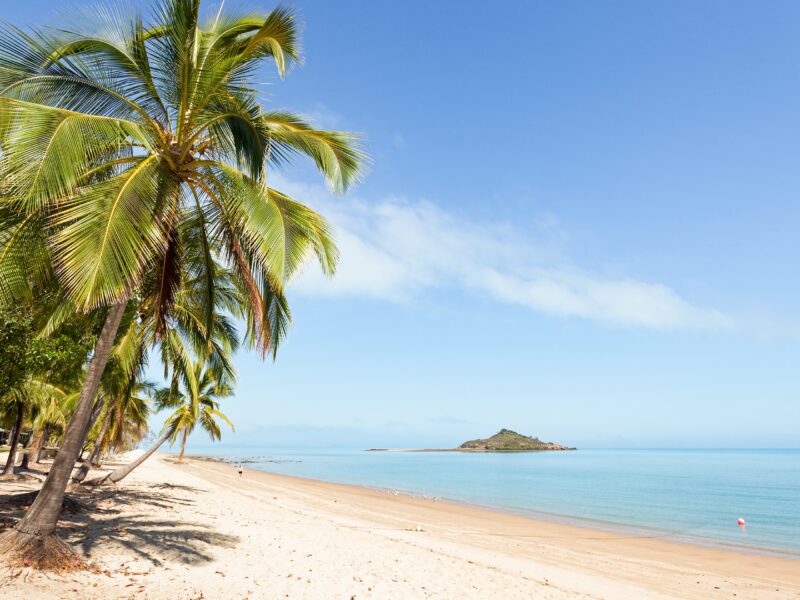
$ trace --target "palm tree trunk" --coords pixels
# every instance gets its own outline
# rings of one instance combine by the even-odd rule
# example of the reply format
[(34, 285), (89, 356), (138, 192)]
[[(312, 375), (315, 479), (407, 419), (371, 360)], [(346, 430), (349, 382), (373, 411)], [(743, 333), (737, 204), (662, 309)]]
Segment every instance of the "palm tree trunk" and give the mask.
[(31, 566), (42, 569), (80, 568), (84, 564), (71, 548), (58, 538), (55, 531), (69, 479), (83, 442), (85, 428), (90, 417), (101, 379), (110, 355), (116, 334), (126, 307), (128, 294), (122, 300), (109, 309), (102, 331), (98, 339), (80, 395), (79, 401), (66, 429), (62, 443), (47, 477), (36, 499), (24, 517), (15, 527), (0, 534), (0, 553), (5, 555), (5, 563), (9, 566)]
[(101, 412), (105, 399), (101, 393), (93, 405), (91, 414), (84, 430), (81, 449), (78, 455), (78, 459), (82, 458), (83, 453), (88, 445), (88, 436)]
[(182, 438), (181, 449), (178, 458), (178, 462), (181, 463), (183, 462), (186, 443), (187, 441), (188, 430), (185, 427), (182, 433)]
[(101, 467), (105, 459), (108, 455), (108, 448), (102, 450), (99, 454), (95, 456), (94, 460), (91, 462), (91, 466), (98, 468)]
[(29, 461), (36, 463), (38, 462), (38, 455), (43, 443), (44, 437), (44, 428), (38, 428), (31, 435), (28, 445), (28, 451)]
[(73, 483), (81, 483), (89, 473), (92, 464), (99, 455), (111, 418), (111, 411), (109, 410), (106, 414), (91, 452), (87, 458), (83, 462), (78, 472), (73, 478)]
[(116, 483), (122, 480), (132, 471), (141, 464), (148, 458), (169, 438), (172, 431), (168, 430), (163, 433), (153, 445), (137, 459), (130, 463), (113, 471), (104, 477), (87, 482), (90, 485), (100, 485), (108, 483)]
[(38, 438), (34, 436), (34, 438), (31, 443), (30, 453), (32, 454), (33, 461), (36, 465), (41, 463), (41, 452), (49, 439), (50, 425), (46, 424), (42, 429), (37, 432)]
[(10, 442), (9, 455), (1, 476), (8, 476), (13, 475), (13, 472), (16, 461), (16, 454), (24, 418), (24, 409), (25, 407), (23, 402), (17, 402), (17, 418)]

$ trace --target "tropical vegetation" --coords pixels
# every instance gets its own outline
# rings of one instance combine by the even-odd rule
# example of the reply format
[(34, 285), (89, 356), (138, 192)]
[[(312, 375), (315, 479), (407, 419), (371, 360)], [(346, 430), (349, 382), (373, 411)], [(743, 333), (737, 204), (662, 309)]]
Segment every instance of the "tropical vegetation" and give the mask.
[[(281, 77), (300, 59), (297, 19), (289, 9), (278, 8), (268, 13), (235, 14), (219, 6), (202, 11), (200, 0), (157, 0), (148, 16), (119, 5), (88, 8), (72, 27), (28, 30), (0, 23), (0, 304), (5, 312), (22, 305), (29, 311), (0, 318), (0, 336), (8, 342), (0, 371), (0, 393), (19, 433), (26, 422), (36, 429), (38, 446), (54, 435), (60, 446), (41, 489), (24, 518), (0, 535), (5, 563), (56, 569), (81, 567), (81, 560), (54, 534), (65, 492), (81, 454), (89, 452), (77, 480), (108, 450), (130, 448), (144, 437), (150, 410), (172, 408), (161, 437), (184, 442), (198, 424), (217, 439), (221, 434), (220, 400), (230, 396), (235, 374), (230, 357), (241, 342), (273, 358), (292, 318), (283, 290), (312, 253), (326, 273), (333, 273), (338, 255), (327, 221), (308, 206), (271, 186), (267, 172), (301, 154), (311, 159), (334, 191), (345, 192), (359, 177), (364, 159), (354, 135), (320, 130), (293, 112), (265, 108), (254, 85), (268, 61)], [(14, 357), (28, 355), (31, 340), (50, 348), (65, 362), (30, 369)], [(169, 386), (157, 392), (143, 377), (143, 365), (154, 358), (161, 360)]]

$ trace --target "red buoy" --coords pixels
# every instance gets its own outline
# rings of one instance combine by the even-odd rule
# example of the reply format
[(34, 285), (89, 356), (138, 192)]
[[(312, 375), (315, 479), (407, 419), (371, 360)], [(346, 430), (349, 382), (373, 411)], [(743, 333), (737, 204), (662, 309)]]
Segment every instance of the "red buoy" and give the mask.
[(741, 527), (745, 526), (746, 523), (744, 519), (743, 518), (739, 518), (737, 521), (738, 525)]

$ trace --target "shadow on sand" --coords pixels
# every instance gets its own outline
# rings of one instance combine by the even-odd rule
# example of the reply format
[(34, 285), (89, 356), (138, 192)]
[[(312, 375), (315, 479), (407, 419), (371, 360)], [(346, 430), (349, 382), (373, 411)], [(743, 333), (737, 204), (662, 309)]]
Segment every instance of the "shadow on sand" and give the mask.
[[(69, 498), (78, 501), (62, 511), (58, 534), (90, 561), (101, 553), (123, 553), (137, 556), (157, 567), (169, 562), (197, 565), (213, 561), (212, 548), (234, 548), (241, 538), (217, 532), (205, 524), (193, 522), (177, 522), (169, 518), (176, 506), (195, 507), (200, 511), (205, 490), (183, 485), (159, 483), (132, 487), (115, 487), (103, 488), (90, 493), (69, 493)], [(16, 482), (12, 485), (0, 485), (0, 529), (12, 526), (22, 517), (29, 506), (28, 502), (20, 502), (20, 493), (32, 492), (30, 482)]]

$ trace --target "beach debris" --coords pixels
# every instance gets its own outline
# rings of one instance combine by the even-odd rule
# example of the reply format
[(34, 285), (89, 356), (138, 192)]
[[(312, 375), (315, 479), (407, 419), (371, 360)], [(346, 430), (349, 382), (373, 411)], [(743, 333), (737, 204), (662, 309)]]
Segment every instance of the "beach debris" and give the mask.
[(416, 526), (416, 531), (418, 532), (422, 532), (423, 530), (423, 528), (419, 525)]

